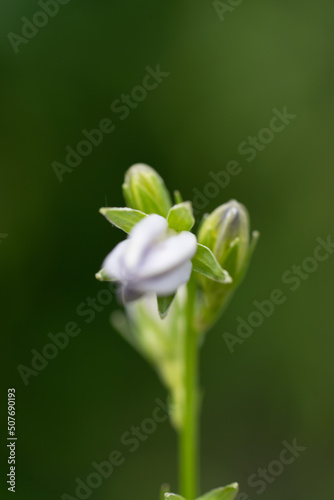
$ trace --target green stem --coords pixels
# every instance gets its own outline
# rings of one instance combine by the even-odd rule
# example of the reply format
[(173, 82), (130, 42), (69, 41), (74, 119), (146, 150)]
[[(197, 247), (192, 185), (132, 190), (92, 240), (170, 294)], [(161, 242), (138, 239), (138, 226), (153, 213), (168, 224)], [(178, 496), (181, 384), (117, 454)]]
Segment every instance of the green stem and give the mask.
[(187, 500), (195, 500), (197, 495), (198, 473), (198, 419), (199, 415), (198, 400), (198, 343), (197, 334), (194, 325), (194, 312), (196, 289), (196, 285), (191, 278), (188, 284), (187, 311), (187, 329), (185, 339), (185, 348), (184, 352), (185, 368), (185, 374), (184, 378), (185, 390), (184, 418), (180, 438), (180, 472), (181, 494)]

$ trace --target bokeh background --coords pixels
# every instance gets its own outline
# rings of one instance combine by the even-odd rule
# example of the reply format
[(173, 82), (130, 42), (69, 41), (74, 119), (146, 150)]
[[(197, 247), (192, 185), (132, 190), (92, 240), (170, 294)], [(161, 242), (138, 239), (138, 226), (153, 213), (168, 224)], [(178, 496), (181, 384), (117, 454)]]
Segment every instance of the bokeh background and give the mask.
[[(84, 479), (93, 471), (91, 463), (105, 460), (113, 449), (122, 449), (127, 461), (89, 497), (95, 500), (121, 499), (156, 500), (161, 483), (168, 481), (177, 490), (176, 436), (166, 422), (132, 455), (120, 443), (120, 435), (152, 414), (157, 396), (164, 400), (166, 394), (155, 374), (109, 325), (110, 312), (118, 307), (115, 300), (96, 314), (90, 325), (75, 312), (79, 304), (97, 296), (102, 285), (93, 278), (105, 255), (123, 236), (97, 212), (105, 204), (122, 206), (121, 183), (125, 171), (132, 163), (145, 162), (158, 169), (170, 189), (179, 188), (186, 199), (194, 199), (194, 188), (202, 191), (210, 179), (209, 173), (224, 170), (228, 160), (237, 160), (244, 170), (204, 208), (209, 211), (232, 197), (249, 207), (253, 228), (261, 231), (261, 239), (247, 278), (225, 315), (210, 334), (202, 351), (201, 382), (205, 396), (201, 432), (202, 491), (237, 480), (251, 500), (260, 496), (266, 500), (331, 498), (334, 492), (333, 479), (334, 418), (333, 385), (334, 372), (333, 307), (333, 255), (293, 293), (281, 281), (282, 273), (312, 255), (318, 238), (333, 234), (333, 136), (334, 128), (333, 3), (329, 0), (257, 0), (241, 2), (221, 20), (211, 1), (72, 1), (59, 7), (59, 13), (15, 54), (7, 33), (21, 34), (23, 16), (31, 19), (40, 8), (34, 0), (3, 0), (1, 8), (1, 134), (0, 233), (9, 235), (0, 243), (2, 360), (1, 394), (4, 413), (8, 386), (17, 390), (17, 498), (27, 500), (57, 500), (65, 493), (74, 496), (76, 477)], [(235, 333), (237, 316), (246, 317), (254, 309), (253, 300), (265, 300), (274, 288), (285, 290), (288, 300), (231, 355), (221, 335), (226, 331)], [(81, 129), (94, 129), (103, 117), (112, 119), (116, 128), (60, 184), (51, 165), (53, 161), (64, 163), (66, 145), (74, 147), (83, 139)], [(20, 364), (29, 366), (34, 348), (40, 351), (48, 341), (47, 334), (61, 332), (68, 321), (76, 321), (83, 331), (25, 387), (16, 367)], [(259, 495), (246, 483), (249, 476), (278, 457), (284, 440), (294, 440), (308, 449)], [(282, 109), (298, 116), (251, 162), (238, 152), (239, 144), (269, 124), (274, 108)], [(123, 119), (109, 108), (112, 102), (142, 83), (147, 66), (158, 66), (170, 75)], [(2, 446), (2, 487), (6, 493), (7, 450)], [(6, 420), (1, 433), (6, 438)]]

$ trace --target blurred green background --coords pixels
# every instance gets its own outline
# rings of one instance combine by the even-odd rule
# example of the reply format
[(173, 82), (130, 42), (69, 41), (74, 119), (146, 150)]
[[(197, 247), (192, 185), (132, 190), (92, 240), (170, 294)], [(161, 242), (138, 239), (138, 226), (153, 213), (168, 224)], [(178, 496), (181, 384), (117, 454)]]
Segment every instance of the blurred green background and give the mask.
[[(0, 232), (9, 236), (0, 240), (2, 361), (1, 395), (5, 412), (7, 388), (14, 386), (17, 392), (17, 499), (60, 499), (65, 492), (74, 497), (76, 477), (84, 479), (93, 471), (91, 463), (106, 460), (111, 450), (120, 449), (127, 460), (88, 497), (97, 500), (134, 498), (138, 500), (157, 499), (161, 483), (168, 481), (177, 490), (176, 436), (166, 422), (131, 455), (119, 442), (123, 433), (152, 415), (157, 396), (163, 400), (166, 394), (155, 374), (109, 325), (109, 315), (117, 307), (116, 300), (101, 309), (89, 325), (76, 312), (77, 307), (105, 287), (93, 278), (104, 257), (123, 236), (97, 212), (102, 205), (122, 205), (121, 184), (125, 170), (133, 163), (145, 162), (158, 169), (171, 190), (177, 188), (190, 200), (211, 181), (209, 173), (224, 170), (228, 160), (237, 160), (244, 169), (207, 204), (206, 211), (234, 197), (249, 207), (253, 228), (261, 231), (261, 239), (246, 280), (223, 318), (209, 335), (202, 352), (202, 386), (205, 391), (201, 441), (202, 491), (236, 481), (251, 500), (259, 496), (247, 483), (249, 476), (278, 457), (284, 440), (308, 447), (260, 496), (266, 500), (333, 498), (334, 411), (333, 392), (333, 302), (334, 256), (327, 260), (292, 294), (281, 280), (282, 273), (313, 254), (317, 239), (333, 233), (333, 138), (334, 126), (333, 3), (328, 0), (313, 1), (257, 0), (242, 2), (220, 19), (211, 1), (70, 1), (33, 37), (14, 51), (7, 33), (21, 34), (24, 15), (30, 20), (40, 8), (34, 0), (3, 0), (1, 10), (1, 135)], [(245, 317), (254, 309), (253, 300), (265, 300), (274, 288), (285, 290), (288, 300), (231, 355), (223, 339), (224, 331), (235, 333), (238, 314)], [(47, 334), (61, 332), (68, 321), (76, 321), (83, 331), (25, 387), (16, 367), (20, 364), (30, 366), (32, 348), (40, 352), (48, 341)], [(102, 118), (112, 118), (115, 128), (60, 184), (51, 165), (54, 161), (64, 163), (66, 145), (74, 148), (83, 138), (81, 131), (95, 129)], [(269, 125), (273, 108), (284, 109), (298, 116), (250, 162), (238, 150), (239, 144)], [(109, 108), (112, 102), (142, 83), (147, 68), (159, 66), (170, 75), (123, 119)], [(2, 487), (6, 490), (7, 450), (2, 446)], [(1, 431), (6, 436), (6, 420)]]

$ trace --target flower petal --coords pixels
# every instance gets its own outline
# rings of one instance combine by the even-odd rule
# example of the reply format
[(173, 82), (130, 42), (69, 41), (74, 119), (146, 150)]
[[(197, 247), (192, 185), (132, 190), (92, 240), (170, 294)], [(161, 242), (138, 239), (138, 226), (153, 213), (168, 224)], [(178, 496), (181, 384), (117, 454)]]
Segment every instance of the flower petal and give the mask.
[(105, 259), (103, 263), (103, 267), (106, 274), (109, 278), (114, 279), (121, 281), (124, 277), (125, 272), (124, 265), (124, 257), (127, 251), (127, 249), (130, 240), (126, 239), (117, 245), (108, 255)]
[(133, 284), (134, 289), (139, 292), (146, 293), (155, 293), (160, 296), (167, 296), (171, 294), (176, 291), (179, 286), (185, 283), (189, 280), (191, 273), (192, 269), (192, 265), (189, 260), (180, 266), (164, 274), (149, 278), (143, 280)]
[(149, 247), (152, 243), (161, 237), (166, 233), (168, 226), (167, 220), (159, 215), (153, 214), (146, 217), (134, 226), (130, 233), (129, 243), (124, 260), (125, 265), (130, 269), (134, 269), (138, 264)]
[(150, 250), (145, 257), (143, 263), (139, 265), (137, 273), (138, 278), (144, 279), (163, 274), (178, 267), (194, 256), (197, 250), (197, 241), (195, 235), (189, 232), (183, 232), (179, 234), (168, 238), (164, 241), (156, 243)]

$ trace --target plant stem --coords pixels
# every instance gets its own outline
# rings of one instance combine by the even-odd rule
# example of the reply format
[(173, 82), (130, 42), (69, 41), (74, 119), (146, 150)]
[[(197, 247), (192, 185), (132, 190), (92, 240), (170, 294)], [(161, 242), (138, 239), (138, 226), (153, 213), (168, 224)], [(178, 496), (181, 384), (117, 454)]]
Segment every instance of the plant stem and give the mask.
[(185, 370), (184, 382), (185, 386), (184, 418), (180, 438), (180, 472), (181, 494), (187, 500), (195, 500), (197, 495), (198, 473), (198, 418), (199, 414), (198, 401), (198, 344), (197, 333), (194, 327), (194, 313), (196, 290), (196, 285), (192, 279), (188, 282), (187, 313), (187, 325), (184, 350)]

